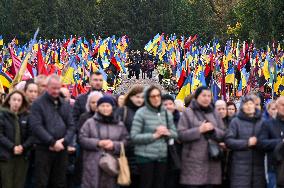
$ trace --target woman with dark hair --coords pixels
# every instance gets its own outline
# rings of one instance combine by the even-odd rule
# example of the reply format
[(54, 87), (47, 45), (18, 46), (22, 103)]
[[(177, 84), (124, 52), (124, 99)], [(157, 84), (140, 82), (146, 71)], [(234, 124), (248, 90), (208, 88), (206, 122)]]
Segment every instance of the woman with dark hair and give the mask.
[(231, 149), (232, 157), (230, 179), (231, 183), (230, 188), (265, 188), (266, 186), (265, 176), (264, 159), (264, 152), (261, 147), (257, 138), (260, 133), (262, 125), (261, 111), (257, 108), (253, 97), (249, 96), (244, 96), (241, 100), (240, 110), (237, 116), (231, 121), (229, 128), (225, 141), (228, 148)]
[(32, 140), (28, 124), (28, 114), (27, 110), (29, 104), (24, 95), (21, 91), (15, 90), (9, 94), (4, 102), (2, 108), (0, 110), (0, 160), (1, 188), (23, 188), (25, 183), (28, 166), (28, 156), (29, 150), (32, 145)]
[(154, 86), (150, 86), (146, 91), (144, 96), (145, 100), (145, 106), (139, 109), (135, 114), (131, 129), (131, 138), (135, 148), (135, 154), (137, 163), (139, 168), (140, 176), (140, 188), (164, 188), (167, 170), (167, 163), (168, 153), (167, 148), (168, 144), (168, 140), (172, 140), (177, 137), (176, 129), (173, 121), (173, 117), (171, 113), (168, 113), (162, 104), (161, 91), (158, 87)]
[[(129, 133), (131, 129), (134, 116), (137, 110), (143, 106), (144, 102), (144, 95), (143, 93), (144, 87), (140, 85), (134, 85), (125, 96), (125, 99), (123, 104), (124, 106), (118, 109), (118, 114), (120, 118), (124, 123)], [(127, 156), (130, 168), (132, 184), (128, 187), (132, 187), (135, 188), (139, 186), (139, 175), (135, 158), (134, 151), (134, 147), (132, 143), (130, 142), (127, 147), (126, 150), (126, 156)]]
[[(38, 98), (39, 92), (39, 86), (35, 83), (33, 79), (29, 79), (31, 80), (27, 80), (25, 85), (24, 90), (26, 98), (29, 103), (29, 108), (33, 102)], [(25, 186), (27, 188), (34, 188), (34, 164), (35, 156), (34, 149), (32, 146), (31, 149), (29, 157), (29, 166), (28, 168), (26, 181)]]
[(181, 117), (178, 126), (178, 132), (180, 141), (183, 143), (181, 164), (181, 172), (180, 183), (189, 188), (210, 188), (221, 184), (221, 159), (215, 159), (210, 157), (208, 148), (209, 142), (217, 144), (222, 142), (225, 134), (223, 121), (216, 112), (212, 103), (212, 96), (211, 91), (209, 88), (202, 86), (195, 91), (194, 97), (189, 106)]
[(237, 113), (237, 108), (235, 103), (231, 101), (227, 102), (227, 115), (229, 120), (232, 120), (235, 116)]
[(28, 80), (25, 85), (24, 89), (25, 95), (30, 104), (38, 97), (39, 91), (38, 85), (35, 82), (34, 84), (34, 80)]
[(120, 93), (120, 94), (116, 96), (117, 105), (119, 108), (124, 106), (125, 94), (124, 93)]

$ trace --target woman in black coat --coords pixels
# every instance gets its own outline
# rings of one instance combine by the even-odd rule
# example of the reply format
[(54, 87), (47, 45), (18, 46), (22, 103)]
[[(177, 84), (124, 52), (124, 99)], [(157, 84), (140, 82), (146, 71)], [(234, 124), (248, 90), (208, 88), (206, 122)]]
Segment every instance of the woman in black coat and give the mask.
[[(129, 133), (130, 133), (134, 116), (136, 112), (139, 108), (143, 106), (144, 102), (144, 97), (143, 93), (144, 87), (140, 85), (134, 85), (129, 91), (126, 95), (124, 103), (124, 107), (119, 108), (118, 111), (117, 111), (121, 121), (123, 121), (125, 125), (128, 132)], [(128, 159), (130, 167), (131, 177), (132, 182), (130, 186), (128, 187), (132, 187), (135, 188), (139, 186), (139, 174), (137, 168), (134, 152), (134, 146), (129, 143), (126, 149), (126, 155)]]
[(232, 155), (231, 172), (230, 174), (231, 188), (265, 188), (266, 184), (265, 179), (264, 156), (265, 156), (262, 148), (257, 138), (261, 130), (262, 121), (261, 116), (261, 112), (257, 110), (252, 97), (248, 96), (242, 98), (240, 109), (240, 111), (236, 117), (231, 122), (227, 133), (225, 141), (228, 148), (232, 150)]
[(17, 90), (15, 90), (9, 94), (3, 104), (2, 108), (0, 110), (0, 160), (1, 188), (23, 188), (25, 183), (28, 166), (28, 159), (29, 151), (32, 145), (32, 138), (30, 133), (30, 129), (28, 123), (28, 115), (27, 111), (28, 107), (28, 102), (22, 92)]

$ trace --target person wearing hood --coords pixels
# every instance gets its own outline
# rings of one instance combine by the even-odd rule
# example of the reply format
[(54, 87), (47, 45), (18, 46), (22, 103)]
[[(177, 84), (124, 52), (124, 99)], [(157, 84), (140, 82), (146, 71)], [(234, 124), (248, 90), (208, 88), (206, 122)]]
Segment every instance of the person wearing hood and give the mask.
[(216, 185), (221, 185), (221, 159), (214, 159), (210, 158), (208, 148), (209, 142), (219, 143), (222, 142), (225, 134), (223, 122), (214, 108), (212, 101), (212, 96), (210, 88), (202, 86), (195, 91), (194, 99), (191, 101), (190, 105), (182, 115), (178, 125), (178, 132), (180, 141), (183, 143), (181, 163), (181, 172), (180, 183), (189, 188), (210, 188)]
[(101, 157), (104, 152), (111, 154), (113, 157), (118, 158), (120, 153), (122, 142), (126, 146), (128, 135), (127, 130), (122, 122), (120, 122), (114, 112), (115, 104), (111, 96), (104, 96), (97, 101), (97, 109), (95, 114), (93, 118), (89, 118), (84, 124), (80, 130), (79, 136), (79, 140), (81, 147), (83, 151), (83, 165), (82, 188), (111, 188), (116, 187), (116, 177), (109, 174), (99, 167), (99, 162)]
[(281, 144), (283, 147), (284, 139), (284, 96), (280, 96), (276, 101), (277, 114), (276, 118), (271, 118), (265, 121), (264, 121), (259, 139), (264, 148), (267, 153), (268, 175), (268, 184), (269, 182), (268, 188), (269, 188), (276, 184), (277, 182), (277, 187), (282, 188), (284, 188), (284, 157), (283, 152), (279, 152), (277, 148), (281, 148)]
[(21, 91), (15, 90), (9, 94), (3, 104), (2, 108), (0, 110), (0, 164), (1, 188), (23, 188), (25, 183), (27, 170), (28, 170), (28, 161), (29, 151), (32, 145), (32, 139), (28, 123), (28, 104), (29, 104), (24, 95)]
[[(120, 118), (124, 123), (128, 132), (130, 133), (133, 121), (136, 111), (144, 105), (144, 92), (143, 94), (144, 87), (140, 85), (134, 85), (129, 91), (126, 95), (124, 102), (124, 106), (123, 107), (118, 109), (118, 114)], [(131, 178), (131, 185), (128, 187), (132, 187), (135, 188), (139, 186), (139, 178), (140, 178), (137, 165), (136, 160), (134, 153), (134, 145), (130, 142), (126, 148), (126, 154), (130, 168)]]
[(230, 188), (265, 188), (266, 186), (265, 176), (264, 159), (265, 154), (263, 149), (257, 137), (260, 133), (262, 125), (261, 111), (257, 107), (254, 101), (254, 98), (249, 95), (242, 98), (241, 101), (240, 110), (237, 116), (231, 121), (225, 140), (225, 142), (228, 148), (231, 149), (232, 155), (231, 169), (230, 176)]
[(135, 152), (136, 160), (138, 164), (140, 173), (140, 188), (165, 188), (165, 181), (167, 170), (167, 166), (168, 150), (167, 152), (168, 143), (167, 141), (177, 137), (176, 129), (173, 121), (173, 117), (171, 113), (168, 113), (162, 104), (162, 95), (161, 91), (158, 87), (154, 86), (150, 86), (145, 93), (145, 106), (139, 109), (136, 113), (132, 124), (131, 133), (131, 139), (133, 143), (135, 148)]

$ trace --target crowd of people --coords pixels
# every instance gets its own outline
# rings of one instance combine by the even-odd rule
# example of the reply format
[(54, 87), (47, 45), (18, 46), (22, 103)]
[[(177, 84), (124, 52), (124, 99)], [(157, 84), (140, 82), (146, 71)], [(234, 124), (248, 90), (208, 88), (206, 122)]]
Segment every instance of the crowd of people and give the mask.
[[(72, 98), (70, 92), (62, 84), (59, 76), (55, 75), (45, 76), (41, 75), (32, 80), (27, 80), (24, 85), (18, 87), (4, 97), (1, 96), (0, 121), (0, 176), (1, 188), (112, 188), (117, 187), (150, 188), (213, 188), (217, 187), (246, 188), (284, 187), (284, 97), (282, 96), (263, 107), (260, 98), (253, 93), (242, 97), (239, 108), (235, 103), (219, 100), (213, 103), (211, 88), (203, 86), (197, 88), (193, 94), (185, 98), (184, 104), (177, 106), (174, 96), (162, 92), (160, 88), (154, 85), (147, 87), (140, 85), (133, 85), (126, 94), (115, 96), (103, 91), (103, 75), (99, 72), (95, 72), (90, 75), (89, 83), (90, 89), (87, 93), (79, 95), (76, 99)], [(125, 146), (131, 177), (131, 184), (127, 186), (120, 186), (117, 182), (117, 175), (102, 167), (101, 159), (119, 158), (123, 146)]]

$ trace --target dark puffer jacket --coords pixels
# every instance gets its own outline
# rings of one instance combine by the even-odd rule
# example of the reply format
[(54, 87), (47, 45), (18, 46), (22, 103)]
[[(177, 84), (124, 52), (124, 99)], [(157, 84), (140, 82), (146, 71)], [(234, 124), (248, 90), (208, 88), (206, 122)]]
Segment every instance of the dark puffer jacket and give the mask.
[(250, 137), (259, 135), (261, 131), (262, 121), (261, 116), (261, 112), (257, 111), (255, 116), (250, 118), (240, 111), (238, 115), (232, 121), (229, 127), (226, 137), (225, 141), (227, 145), (232, 151), (232, 158), (230, 180), (231, 178), (231, 188), (264, 188), (266, 185), (265, 179), (264, 158), (264, 153), (261, 144), (257, 144), (257, 146), (253, 147), (248, 147), (248, 141)]
[[(24, 154), (27, 158), (28, 156), (30, 147), (32, 146), (32, 139), (28, 122), (28, 113), (24, 112), (17, 116), (17, 115), (6, 109), (0, 109), (0, 160), (5, 161), (10, 159), (14, 154), (13, 155), (13, 150), (16, 145), (15, 144), (15, 138), (16, 136), (20, 136), (21, 144), (23, 146), (24, 150)], [(20, 128), (20, 135), (16, 135), (16, 133), (15, 128), (17, 123), (19, 124)]]
[(47, 93), (36, 100), (32, 105), (30, 119), (30, 123), (35, 140), (36, 144), (49, 147), (53, 145), (58, 139), (64, 138), (64, 144), (65, 146), (69, 145), (72, 141), (76, 128), (73, 123), (73, 119), (70, 105), (61, 98), (58, 99), (58, 103), (57, 105), (52, 97)]
[(79, 120), (81, 115), (86, 112), (86, 105), (88, 97), (90, 93), (89, 91), (88, 93), (82, 94), (78, 96), (75, 102), (73, 110), (73, 117), (75, 125), (78, 126)]

